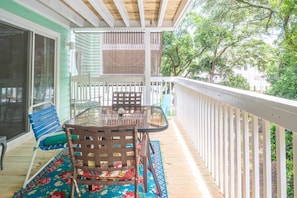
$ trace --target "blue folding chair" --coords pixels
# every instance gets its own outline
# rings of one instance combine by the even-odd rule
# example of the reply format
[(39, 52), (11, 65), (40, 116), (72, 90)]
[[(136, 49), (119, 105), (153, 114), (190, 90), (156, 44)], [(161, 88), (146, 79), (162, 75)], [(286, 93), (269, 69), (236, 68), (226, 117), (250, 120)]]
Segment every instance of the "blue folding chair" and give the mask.
[(163, 111), (166, 116), (171, 116), (171, 112), (172, 100), (172, 94), (164, 94), (161, 102), (161, 107)]
[[(29, 166), (23, 186), (24, 189), (33, 177), (38, 174), (38, 172), (30, 178), (30, 175), (38, 149), (45, 150), (54, 150), (63, 148), (67, 147), (67, 142), (66, 133), (62, 129), (59, 118), (57, 114), (56, 109), (52, 102), (47, 101), (36, 105), (33, 105), (29, 111), (33, 113), (28, 115), (36, 140), (36, 144), (33, 149), (33, 154), (31, 162)], [(34, 109), (39, 109), (36, 111), (33, 112)], [(51, 160), (44, 166), (45, 167)]]

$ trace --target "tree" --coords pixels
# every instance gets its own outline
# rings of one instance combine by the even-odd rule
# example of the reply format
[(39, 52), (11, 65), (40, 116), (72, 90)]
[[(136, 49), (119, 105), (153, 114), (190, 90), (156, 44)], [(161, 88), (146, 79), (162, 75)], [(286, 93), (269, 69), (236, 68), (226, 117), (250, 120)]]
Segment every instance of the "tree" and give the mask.
[[(162, 65), (161, 72), (164, 76), (182, 76), (187, 77), (192, 70), (197, 67), (197, 58), (204, 52), (204, 48), (200, 46), (197, 46), (193, 39), (193, 35), (191, 33), (191, 21), (199, 21), (200, 19), (197, 14), (193, 13), (184, 22), (179, 28), (172, 32), (164, 32), (163, 37)], [(198, 68), (201, 69), (203, 68)]]
[(280, 51), (280, 62), (278, 66), (273, 68), (274, 69), (269, 70), (269, 79), (273, 84), (272, 88), (269, 93), (276, 96), (283, 97), (290, 99), (297, 99), (297, 66), (297, 27), (296, 23), (297, 17), (296, 15), (297, 11), (297, 0), (286, 0), (282, 2), (284, 3), (279, 4), (279, 10), (278, 15), (280, 19), (282, 26), (282, 34), (281, 38), (283, 39), (279, 46), (281, 50)]
[[(232, 0), (226, 1), (213, 1), (209, 0), (204, 4), (203, 9), (200, 13), (194, 12), (190, 13), (183, 22), (179, 29), (173, 32), (165, 32), (163, 41), (162, 68), (161, 73), (165, 75), (181, 76), (213, 82), (218, 77), (223, 81), (229, 80), (233, 73), (233, 68), (239, 68), (248, 65), (255, 65), (260, 69), (265, 69), (272, 56), (272, 47), (268, 44), (262, 41), (261, 32), (259, 32), (258, 23), (250, 24), (246, 20), (251, 14), (251, 10), (232, 10), (236, 1)], [(206, 74), (206, 79), (203, 79), (200, 74)]]

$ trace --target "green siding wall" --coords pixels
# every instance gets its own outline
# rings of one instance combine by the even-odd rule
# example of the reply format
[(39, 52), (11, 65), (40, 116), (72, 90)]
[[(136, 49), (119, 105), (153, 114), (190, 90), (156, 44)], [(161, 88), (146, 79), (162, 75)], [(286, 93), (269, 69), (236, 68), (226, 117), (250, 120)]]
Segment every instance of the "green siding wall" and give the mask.
[(63, 120), (68, 119), (69, 115), (70, 115), (69, 110), (70, 109), (69, 102), (70, 101), (69, 96), (69, 62), (70, 64), (69, 57), (69, 50), (65, 49), (65, 40), (70, 40), (70, 36), (71, 30), (59, 25), (59, 24), (55, 23), (44, 17), (18, 4), (12, 0), (0, 0), (0, 8), (19, 16), (23, 18), (45, 27), (60, 34), (60, 58), (58, 61), (60, 65), (60, 70), (58, 71), (60, 76), (60, 85), (58, 89), (59, 90), (60, 98), (58, 99), (60, 104), (59, 114), (62, 121)]

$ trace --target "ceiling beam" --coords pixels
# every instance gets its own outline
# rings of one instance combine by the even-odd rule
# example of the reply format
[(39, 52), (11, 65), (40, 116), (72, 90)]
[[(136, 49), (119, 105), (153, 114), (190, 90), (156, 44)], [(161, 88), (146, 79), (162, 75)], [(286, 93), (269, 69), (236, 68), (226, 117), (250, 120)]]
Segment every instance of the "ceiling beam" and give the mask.
[(77, 25), (79, 27), (83, 27), (84, 25), (84, 19), (81, 17), (60, 1), (58, 0), (37, 0), (46, 6), (53, 10), (73, 23)]
[(102, 1), (103, 0), (88, 0), (89, 2), (94, 8), (101, 16), (110, 27), (114, 27), (115, 26), (115, 22), (114, 18), (109, 11), (105, 5)]
[(138, 6), (140, 18), (140, 23), (142, 28), (143, 27), (144, 29), (145, 25), (145, 21), (144, 10), (143, 0), (138, 0)]
[(93, 25), (93, 26), (98, 27), (99, 25), (99, 20), (98, 18), (81, 0), (74, 0), (76, 1), (70, 0), (64, 0), (64, 2), (68, 4), (71, 7), (78, 13)]
[(183, 18), (184, 20), (185, 15), (190, 12), (190, 8), (193, 4), (195, 0), (183, 0), (178, 8), (177, 12), (176, 13), (175, 18), (173, 20), (173, 27), (175, 27), (176, 28), (181, 21)]
[(161, 0), (160, 2), (160, 6), (158, 20), (157, 27), (161, 27), (161, 25), (162, 25), (165, 13), (168, 1), (169, 0)]
[(119, 12), (126, 26), (126, 27), (130, 27), (130, 20), (128, 14), (128, 13), (124, 4), (122, 0), (113, 0), (114, 3), (117, 8), (117, 9)]

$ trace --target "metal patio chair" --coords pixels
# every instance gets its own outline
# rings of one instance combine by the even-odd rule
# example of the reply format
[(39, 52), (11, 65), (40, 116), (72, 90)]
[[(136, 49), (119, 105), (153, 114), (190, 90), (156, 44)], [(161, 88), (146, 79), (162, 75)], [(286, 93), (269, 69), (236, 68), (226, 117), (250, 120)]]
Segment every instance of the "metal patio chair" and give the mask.
[(142, 93), (140, 92), (113, 92), (112, 99), (112, 106), (114, 110), (118, 110), (119, 108), (123, 108), (126, 110), (135, 110), (133, 111), (139, 110), (141, 109), (142, 101)]
[[(136, 125), (108, 126), (110, 127), (86, 127), (75, 125), (66, 125), (66, 132), (68, 139), (69, 149), (73, 170), (73, 175), (71, 185), (71, 192), (70, 197), (74, 197), (74, 192), (75, 188), (78, 196), (81, 196), (78, 184), (88, 185), (90, 191), (92, 190), (92, 186), (109, 185), (119, 185), (134, 184), (134, 189), (135, 197), (137, 197), (138, 191), (138, 174), (139, 154), (137, 132)], [(74, 134), (78, 139), (72, 139)]]

